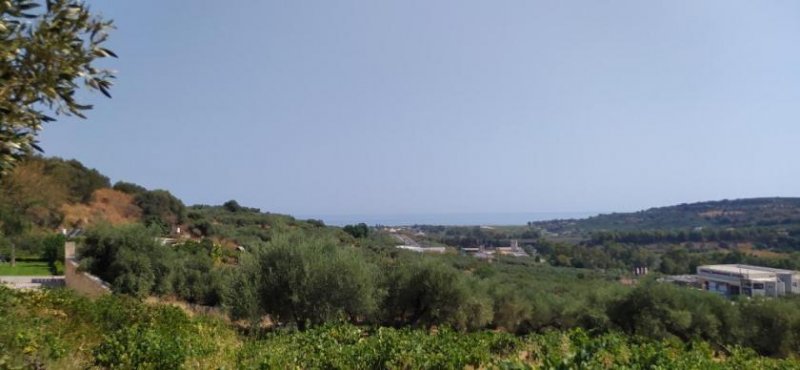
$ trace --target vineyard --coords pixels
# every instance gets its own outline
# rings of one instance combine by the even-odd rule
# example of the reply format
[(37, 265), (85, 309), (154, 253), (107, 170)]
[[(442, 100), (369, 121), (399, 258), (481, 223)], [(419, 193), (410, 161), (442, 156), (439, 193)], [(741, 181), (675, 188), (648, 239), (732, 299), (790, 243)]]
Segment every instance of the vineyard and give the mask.
[(188, 314), (175, 306), (160, 304), (147, 304), (125, 296), (109, 296), (92, 301), (65, 290), (21, 292), (0, 288), (0, 369), (74, 369), (97, 368), (136, 369), (218, 368), (255, 369), (312, 368), (339, 369), (416, 369), (420, 368), (441, 369), (484, 368), (519, 369), (539, 368), (556, 369), (651, 369), (656, 368), (699, 369), (746, 368), (775, 369), (797, 368), (800, 364), (796, 359), (776, 359), (758, 356), (754, 351), (737, 347), (718, 348), (704, 341), (654, 340), (613, 332), (594, 334), (581, 329), (550, 331), (522, 336), (493, 331), (465, 333), (446, 328), (418, 329), (328, 324), (301, 331), (277, 329), (272, 331), (245, 329), (220, 317)]

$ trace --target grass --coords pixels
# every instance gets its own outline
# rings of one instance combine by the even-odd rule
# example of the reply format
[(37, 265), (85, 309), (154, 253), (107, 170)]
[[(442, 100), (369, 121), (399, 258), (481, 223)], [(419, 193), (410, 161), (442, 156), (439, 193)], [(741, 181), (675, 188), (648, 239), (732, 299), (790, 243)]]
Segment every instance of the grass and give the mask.
[(37, 261), (17, 261), (16, 266), (11, 266), (10, 262), (4, 262), (0, 263), (0, 276), (43, 276), (52, 275), (52, 274), (46, 261)]

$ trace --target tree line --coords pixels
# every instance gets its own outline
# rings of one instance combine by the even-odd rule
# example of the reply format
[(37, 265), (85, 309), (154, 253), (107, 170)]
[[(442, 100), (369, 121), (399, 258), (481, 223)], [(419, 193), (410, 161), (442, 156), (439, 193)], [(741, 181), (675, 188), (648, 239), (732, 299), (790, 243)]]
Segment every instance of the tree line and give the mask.
[(751, 242), (761, 247), (768, 248), (790, 250), (800, 250), (800, 228), (794, 227), (785, 228), (763, 227), (745, 227), (743, 228), (707, 228), (688, 230), (650, 230), (628, 231), (600, 231), (591, 233), (588, 243), (595, 245), (613, 242), (642, 245), (661, 243), (681, 243), (692, 242), (696, 243), (711, 242), (725, 243), (738, 242)]
[(463, 331), (498, 329), (519, 334), (582, 328), (599, 333), (621, 330), (627, 333), (657, 338), (702, 339), (721, 346), (744, 345), (768, 355), (785, 356), (800, 350), (800, 339), (793, 334), (800, 329), (800, 299), (742, 301), (733, 303), (717, 295), (650, 282), (633, 289), (619, 284), (615, 275), (599, 271), (543, 266), (526, 259), (502, 259), (491, 264), (461, 256), (425, 256), (378, 246), (362, 247), (342, 243), (335, 229), (295, 230), (272, 235), (269, 241), (255, 244), (237, 256), (235, 264), (221, 263), (223, 252), (209, 242), (191, 242), (186, 245), (164, 246), (157, 243), (142, 225), (119, 228), (98, 228), (89, 232), (80, 251), (84, 267), (111, 283), (114, 291), (140, 297), (151, 295), (177, 296), (191, 302), (222, 307), (232, 319), (249, 321), (255, 329), (266, 315), (277, 325), (303, 330), (332, 322), (350, 322), (358, 325), (426, 328), (447, 326)]

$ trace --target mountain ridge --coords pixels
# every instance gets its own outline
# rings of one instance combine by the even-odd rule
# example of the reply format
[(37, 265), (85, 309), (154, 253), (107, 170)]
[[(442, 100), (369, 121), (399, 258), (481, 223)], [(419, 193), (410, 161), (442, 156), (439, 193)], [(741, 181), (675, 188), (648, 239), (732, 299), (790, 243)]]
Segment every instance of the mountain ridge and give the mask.
[(560, 233), (567, 232), (618, 231), (677, 229), (687, 229), (711, 227), (719, 227), (728, 228), (800, 225), (800, 197), (757, 197), (753, 198), (728, 199), (677, 204), (669, 206), (655, 207), (633, 212), (618, 212), (602, 214), (582, 219), (539, 221), (531, 222), (530, 225), (539, 227), (547, 231)]

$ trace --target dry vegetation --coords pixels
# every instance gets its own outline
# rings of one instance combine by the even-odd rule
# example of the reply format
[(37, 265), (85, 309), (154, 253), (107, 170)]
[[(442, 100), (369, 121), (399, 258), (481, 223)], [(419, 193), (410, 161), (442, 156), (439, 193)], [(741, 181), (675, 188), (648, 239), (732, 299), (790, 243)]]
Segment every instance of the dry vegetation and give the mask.
[(134, 204), (134, 200), (133, 196), (122, 192), (107, 188), (103, 188), (95, 191), (89, 204), (66, 204), (62, 205), (61, 210), (64, 214), (63, 225), (75, 227), (86, 226), (100, 221), (104, 221), (114, 225), (127, 224), (137, 222), (141, 219), (142, 210)]

